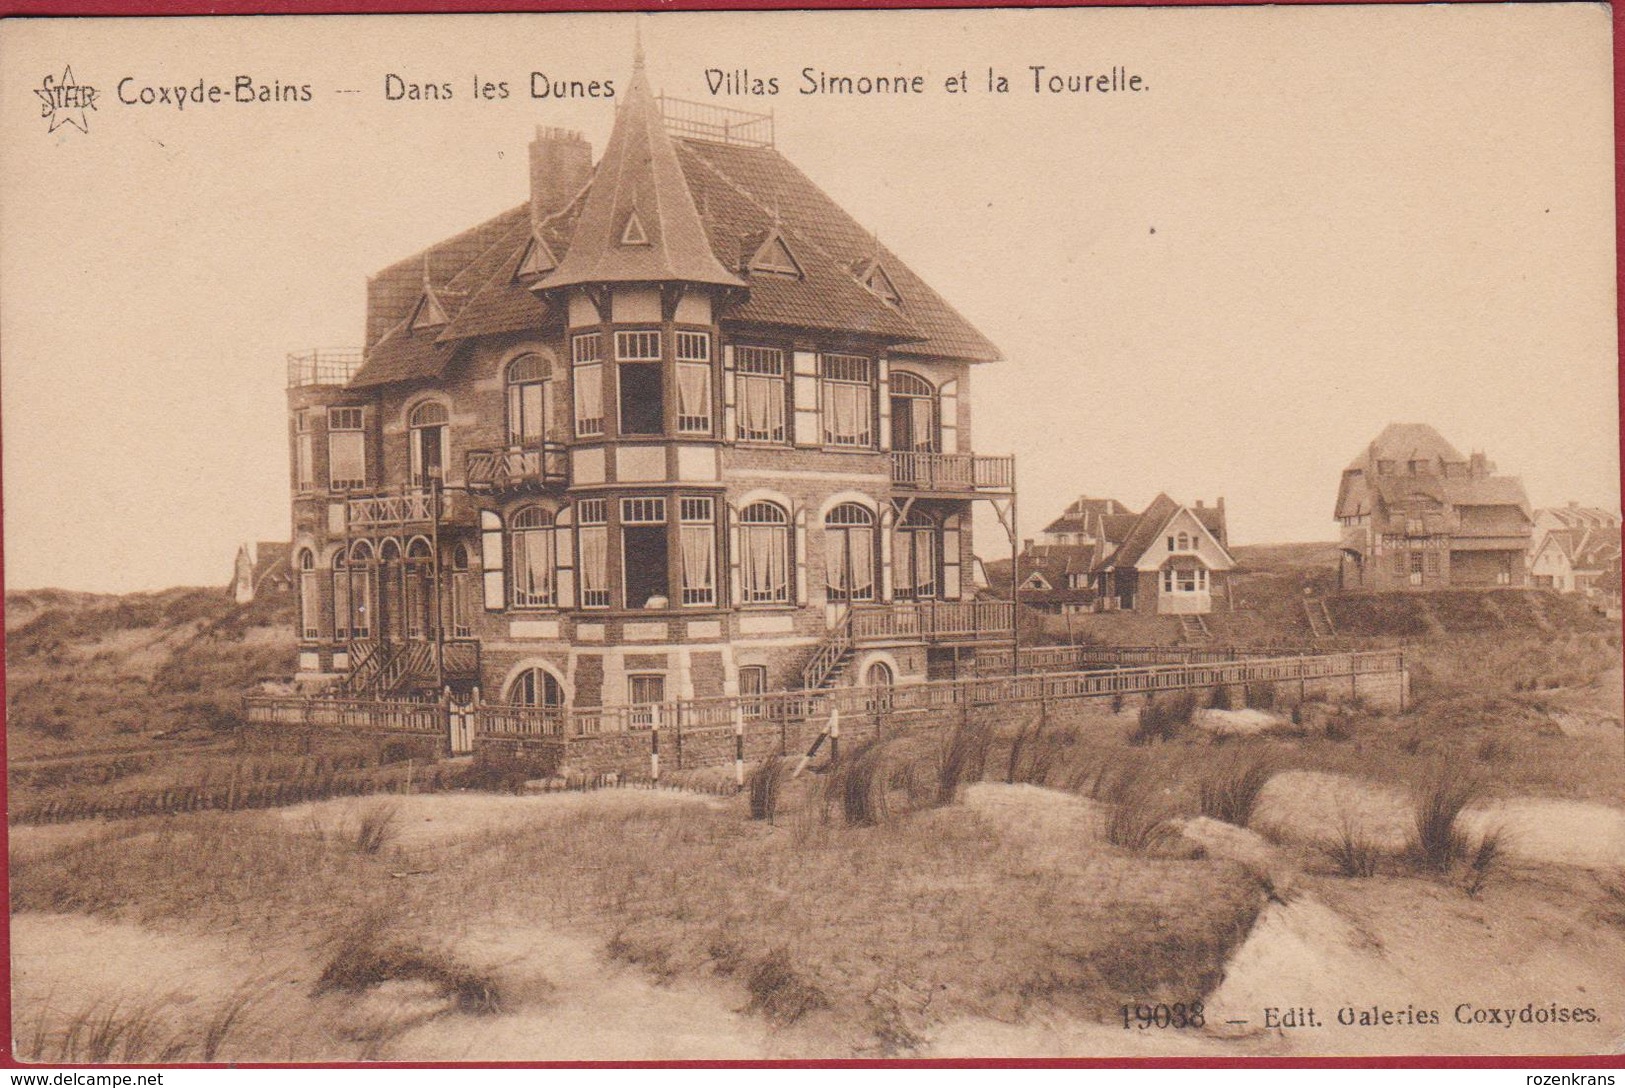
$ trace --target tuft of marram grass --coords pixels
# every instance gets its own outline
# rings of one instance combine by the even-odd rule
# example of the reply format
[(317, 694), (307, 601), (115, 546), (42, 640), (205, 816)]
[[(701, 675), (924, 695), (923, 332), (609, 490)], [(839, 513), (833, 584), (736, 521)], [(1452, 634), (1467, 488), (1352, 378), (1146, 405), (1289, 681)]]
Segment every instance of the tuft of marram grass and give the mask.
[(1251, 820), (1262, 792), (1275, 770), (1265, 752), (1243, 748), (1234, 750), (1226, 757), (1216, 761), (1204, 774), (1198, 784), (1198, 798), (1203, 815), (1245, 828)]
[(398, 805), (387, 802), (376, 802), (363, 807), (359, 814), (352, 844), (357, 853), (370, 856), (378, 855), (394, 838), (397, 831)]
[(1461, 764), (1441, 761), (1433, 764), (1426, 769), (1416, 787), (1413, 815), (1414, 824), (1411, 852), (1414, 859), (1421, 867), (1437, 872), (1448, 870), (1457, 860), (1465, 858), (1470, 850), (1469, 841), (1459, 822), (1461, 812), (1479, 792), (1479, 782)]
[(1345, 812), (1340, 815), (1337, 837), (1323, 849), (1338, 873), (1346, 877), (1369, 878), (1377, 873), (1383, 854), (1382, 848), (1371, 838), (1349, 813)]

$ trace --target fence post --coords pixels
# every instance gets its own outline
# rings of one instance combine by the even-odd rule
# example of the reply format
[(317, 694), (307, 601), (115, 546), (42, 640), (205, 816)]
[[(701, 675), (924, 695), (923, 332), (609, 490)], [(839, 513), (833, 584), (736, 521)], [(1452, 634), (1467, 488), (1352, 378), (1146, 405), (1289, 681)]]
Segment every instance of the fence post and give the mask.
[[(828, 727), (831, 743), (831, 762), (839, 762), (839, 711), (838, 706), (832, 706), (830, 719)], [(878, 736), (878, 723), (877, 725), (877, 738)]]
[(661, 708), (657, 705), (654, 709), (653, 718), (651, 724), (651, 777), (654, 784), (658, 785), (660, 776), (659, 734), (660, 728), (660, 712)]
[(735, 760), (735, 779), (736, 785), (742, 787), (744, 783), (744, 710), (742, 705), (736, 702), (734, 706)]

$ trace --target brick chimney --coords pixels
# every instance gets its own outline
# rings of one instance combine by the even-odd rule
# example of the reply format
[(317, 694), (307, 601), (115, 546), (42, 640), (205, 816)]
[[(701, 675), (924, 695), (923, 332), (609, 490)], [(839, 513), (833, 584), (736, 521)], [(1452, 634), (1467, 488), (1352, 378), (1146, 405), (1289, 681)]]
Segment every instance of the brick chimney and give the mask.
[(589, 180), (592, 172), (592, 148), (580, 132), (559, 128), (538, 126), (535, 139), (530, 143), (531, 219), (533, 227), (547, 217), (563, 208)]

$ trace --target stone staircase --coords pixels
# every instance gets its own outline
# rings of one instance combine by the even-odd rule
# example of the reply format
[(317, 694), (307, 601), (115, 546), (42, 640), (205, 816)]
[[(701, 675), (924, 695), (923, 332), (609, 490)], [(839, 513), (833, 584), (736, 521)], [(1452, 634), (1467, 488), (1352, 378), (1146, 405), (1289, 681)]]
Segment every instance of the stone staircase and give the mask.
[(851, 660), (853, 648), (851, 624), (853, 615), (849, 610), (814, 651), (812, 656), (803, 670), (803, 690), (826, 690), (834, 686), (844, 673)]
[(1199, 614), (1183, 614), (1179, 616), (1180, 626), (1180, 637), (1182, 642), (1208, 642), (1211, 638), (1211, 632), (1203, 616)]

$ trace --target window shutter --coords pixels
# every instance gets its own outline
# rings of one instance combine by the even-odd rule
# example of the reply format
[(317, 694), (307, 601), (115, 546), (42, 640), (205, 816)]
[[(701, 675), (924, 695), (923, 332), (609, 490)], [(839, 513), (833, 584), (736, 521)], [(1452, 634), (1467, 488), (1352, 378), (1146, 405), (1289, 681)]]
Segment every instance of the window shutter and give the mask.
[(808, 604), (807, 540), (806, 509), (799, 509), (795, 515), (794, 541), (795, 561), (795, 585), (796, 603), (802, 607)]
[(962, 595), (960, 536), (961, 516), (957, 514), (946, 517), (944, 521), (942, 545), (943, 561), (943, 597), (947, 600), (959, 600)]
[(722, 352), (723, 370), (723, 437), (726, 442), (733, 442), (737, 440), (735, 361), (735, 350), (733, 345), (725, 345)]
[(958, 415), (957, 402), (958, 380), (943, 382), (939, 390), (939, 406), (941, 441), (943, 453), (961, 453), (958, 434)]
[(884, 602), (892, 602), (894, 595), (894, 581), (892, 567), (894, 551), (894, 542), (893, 535), (896, 522), (896, 509), (886, 505), (881, 510), (876, 522), (880, 548), (880, 599)]
[(481, 510), (481, 559), (483, 571), (484, 597), (485, 608), (490, 611), (502, 611), (505, 606), (505, 593), (503, 564), (504, 548), (501, 516), (494, 511)]
[(818, 358), (816, 353), (807, 351), (794, 351), (793, 356), (793, 374), (794, 440), (797, 445), (816, 446), (822, 442), (819, 402)]
[(889, 392), (889, 360), (882, 358), (878, 361), (879, 417), (879, 449), (889, 451), (892, 447), (890, 399)]
[(739, 517), (737, 509), (730, 505), (727, 508), (729, 571), (730, 596), (733, 606), (737, 607), (742, 604), (742, 589)]
[(575, 577), (573, 511), (567, 507), (558, 511), (555, 522), (555, 554), (557, 558), (556, 580), (557, 588), (556, 597), (559, 608), (567, 609), (575, 607)]

